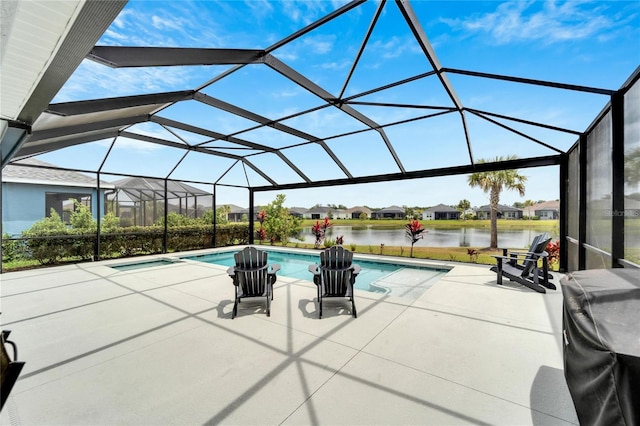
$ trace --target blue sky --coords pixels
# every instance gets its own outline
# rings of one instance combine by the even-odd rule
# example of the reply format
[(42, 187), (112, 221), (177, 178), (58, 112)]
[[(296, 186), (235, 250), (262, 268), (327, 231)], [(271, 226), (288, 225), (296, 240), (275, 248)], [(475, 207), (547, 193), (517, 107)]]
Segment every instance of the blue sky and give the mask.
[[(443, 67), (447, 67), (617, 90), (640, 63), (640, 3), (636, 1), (561, 2), (557, 1), (413, 1), (412, 6)], [(101, 45), (264, 49), (346, 3), (331, 1), (132, 1), (128, 4), (97, 44)], [(273, 56), (333, 94), (348, 96), (432, 70), (393, 1), (388, 2), (348, 85), (344, 83), (378, 3), (370, 1), (318, 29), (274, 51)], [(201, 88), (203, 93), (275, 120), (321, 105), (320, 99), (263, 65), (248, 65), (214, 84), (207, 84), (231, 66), (160, 67), (149, 69), (112, 69), (86, 59), (56, 97), (53, 103)], [(447, 74), (464, 106), (509, 115), (576, 131), (584, 130), (609, 100), (604, 96)], [(272, 201), (277, 193), (284, 192), (287, 206), (311, 206), (317, 203), (371, 206), (456, 204), (463, 198), (477, 206), (489, 203), (482, 190), (468, 188), (466, 175), (377, 184), (259, 193), (255, 203), (262, 204)], [(107, 173), (128, 173), (206, 182), (216, 180), (231, 185), (248, 181), (259, 186), (267, 183), (261, 176), (222, 157), (188, 155), (175, 167), (185, 153), (179, 150), (119, 137), (103, 167), (103, 180), (117, 180)], [(410, 171), (468, 164), (469, 156), (457, 113), (385, 128), (404, 167)], [(365, 132), (326, 140), (328, 146), (355, 177), (399, 171), (382, 139)], [(236, 135), (240, 138), (278, 148), (287, 147), (286, 154), (311, 180), (345, 177), (317, 144), (298, 146), (303, 140), (265, 127)], [(514, 154), (522, 156), (554, 154), (546, 147), (515, 135), (469, 113), (467, 118), (475, 159)], [(192, 100), (162, 110), (161, 116), (233, 135), (256, 124)], [(451, 107), (451, 101), (435, 77), (430, 77), (357, 99), (363, 101)], [(363, 124), (332, 107), (282, 122), (320, 138), (364, 129)], [(65, 167), (97, 169), (102, 163), (112, 141), (99, 141), (42, 155), (40, 159)], [(525, 198), (514, 192), (504, 192), (500, 202), (558, 199), (558, 171), (557, 167), (520, 170), (528, 179)], [(214, 148), (227, 153), (252, 153), (232, 144), (143, 122), (128, 131)], [(353, 107), (381, 124), (410, 119), (425, 114), (425, 109), (358, 105)], [(301, 178), (278, 158), (272, 154), (252, 156), (250, 161), (280, 183), (297, 182)], [(566, 150), (575, 142), (577, 136), (509, 122), (514, 127), (557, 149)], [(248, 206), (247, 190), (219, 186), (217, 202)]]

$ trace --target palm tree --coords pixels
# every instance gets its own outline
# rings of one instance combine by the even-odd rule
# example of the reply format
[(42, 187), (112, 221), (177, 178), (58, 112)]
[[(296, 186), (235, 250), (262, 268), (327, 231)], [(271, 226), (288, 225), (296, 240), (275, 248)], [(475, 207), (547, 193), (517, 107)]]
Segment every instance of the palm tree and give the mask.
[[(490, 248), (497, 249), (498, 245), (497, 230), (497, 214), (500, 195), (503, 189), (513, 190), (517, 190), (521, 196), (525, 196), (525, 188), (524, 184), (528, 177), (519, 174), (518, 170), (501, 170), (499, 171), (479, 172), (471, 174), (468, 178), (468, 182), (471, 187), (478, 187), (482, 188), (484, 192), (490, 194), (491, 220), (491, 237)], [(507, 156), (505, 159), (499, 156), (490, 162), (498, 162), (512, 160), (516, 159), (516, 156)], [(490, 161), (482, 159), (477, 163), (486, 163)]]
[(470, 201), (466, 199), (462, 199), (464, 200), (461, 200), (457, 206), (457, 207), (460, 211), (464, 221), (465, 219), (466, 221), (466, 216), (465, 212), (471, 207)]

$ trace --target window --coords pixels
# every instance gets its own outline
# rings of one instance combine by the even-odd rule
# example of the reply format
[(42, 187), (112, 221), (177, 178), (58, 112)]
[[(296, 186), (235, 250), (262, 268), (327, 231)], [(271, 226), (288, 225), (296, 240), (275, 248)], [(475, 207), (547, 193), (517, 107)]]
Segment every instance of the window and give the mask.
[(45, 213), (46, 217), (51, 217), (51, 209), (54, 209), (60, 216), (64, 223), (70, 223), (71, 214), (75, 211), (75, 202), (77, 201), (86, 206), (91, 210), (91, 194), (67, 193), (46, 193), (46, 204), (45, 202), (46, 209)]

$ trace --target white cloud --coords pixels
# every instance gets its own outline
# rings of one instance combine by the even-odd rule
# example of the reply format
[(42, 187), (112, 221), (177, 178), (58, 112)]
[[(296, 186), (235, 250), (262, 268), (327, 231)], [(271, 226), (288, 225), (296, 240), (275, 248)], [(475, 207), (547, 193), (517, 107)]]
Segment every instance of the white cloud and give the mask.
[(243, 3), (251, 10), (253, 15), (259, 17), (267, 15), (273, 12), (273, 7), (271, 3), (266, 0), (248, 0)]
[(108, 29), (105, 33), (105, 38), (109, 38), (114, 40), (111, 44), (115, 44), (115, 39), (122, 42), (127, 40), (128, 36), (124, 34), (122, 34), (111, 29)]
[(581, 2), (563, 2), (547, 1), (540, 7), (541, 3), (533, 1), (515, 1), (500, 4), (494, 12), (486, 13), (482, 15), (456, 19), (442, 19), (441, 21), (456, 29), (464, 30), (470, 33), (483, 33), (489, 35), (493, 43), (500, 44), (505, 44), (513, 42), (534, 40), (547, 44), (583, 39), (604, 34), (617, 23), (611, 17), (604, 15), (602, 3), (595, 7), (589, 3)]
[(129, 68), (113, 69), (89, 60), (85, 60), (63, 87), (54, 100), (54, 103), (86, 99), (93, 99), (178, 90), (193, 87), (201, 83), (204, 78), (199, 72), (192, 67), (181, 67)]
[(279, 3), (283, 6), (283, 12), (287, 17), (295, 22), (299, 22), (308, 25), (327, 12), (326, 7), (329, 3), (322, 1), (314, 1), (306, 0), (302, 1), (294, 0), (290, 0)]
[(174, 17), (170, 19), (166, 19), (156, 15), (151, 17), (151, 23), (153, 27), (159, 30), (171, 29), (176, 30), (182, 30), (182, 24), (179, 20)]
[(320, 67), (324, 69), (337, 70), (341, 70), (346, 68), (350, 66), (351, 62), (350, 61), (346, 61), (338, 62), (332, 61), (334, 62), (323, 63)]
[[(122, 149), (134, 152), (150, 152), (155, 151), (161, 149), (160, 145), (150, 143), (137, 140), (120, 137), (117, 139), (116, 146), (120, 149)], [(100, 146), (111, 147), (112, 141), (110, 140), (103, 140), (95, 143)]]
[(382, 58), (388, 59), (400, 57), (404, 52), (417, 53), (421, 51), (416, 48), (415, 40), (393, 36), (385, 40), (377, 40), (373, 43), (372, 43), (370, 48), (377, 52)]
[(308, 37), (304, 39), (304, 45), (309, 48), (315, 53), (320, 54), (324, 54), (328, 53), (332, 51), (335, 39), (335, 36), (324, 36), (320, 37)]

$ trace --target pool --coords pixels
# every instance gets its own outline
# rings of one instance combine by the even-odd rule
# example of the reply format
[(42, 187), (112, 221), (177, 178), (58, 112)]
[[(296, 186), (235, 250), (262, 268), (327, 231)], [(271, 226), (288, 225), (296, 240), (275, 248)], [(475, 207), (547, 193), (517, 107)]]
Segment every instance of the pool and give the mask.
[(114, 265), (111, 265), (110, 267), (117, 270), (124, 271), (134, 270), (152, 267), (161, 266), (172, 264), (179, 262), (179, 260), (167, 259), (158, 259), (154, 260), (146, 261)]
[[(355, 259), (354, 262), (361, 267), (361, 271), (356, 280), (354, 288), (377, 293), (392, 294), (396, 296), (416, 298), (437, 281), (450, 270), (444, 268), (422, 267)], [(305, 254), (286, 252), (280, 252), (268, 250), (268, 264), (278, 263), (282, 266), (277, 275), (312, 281), (312, 274), (307, 270), (310, 264), (319, 263), (319, 255)], [(235, 265), (234, 256), (235, 251), (181, 257), (181, 259), (204, 262), (224, 266), (231, 266)]]

